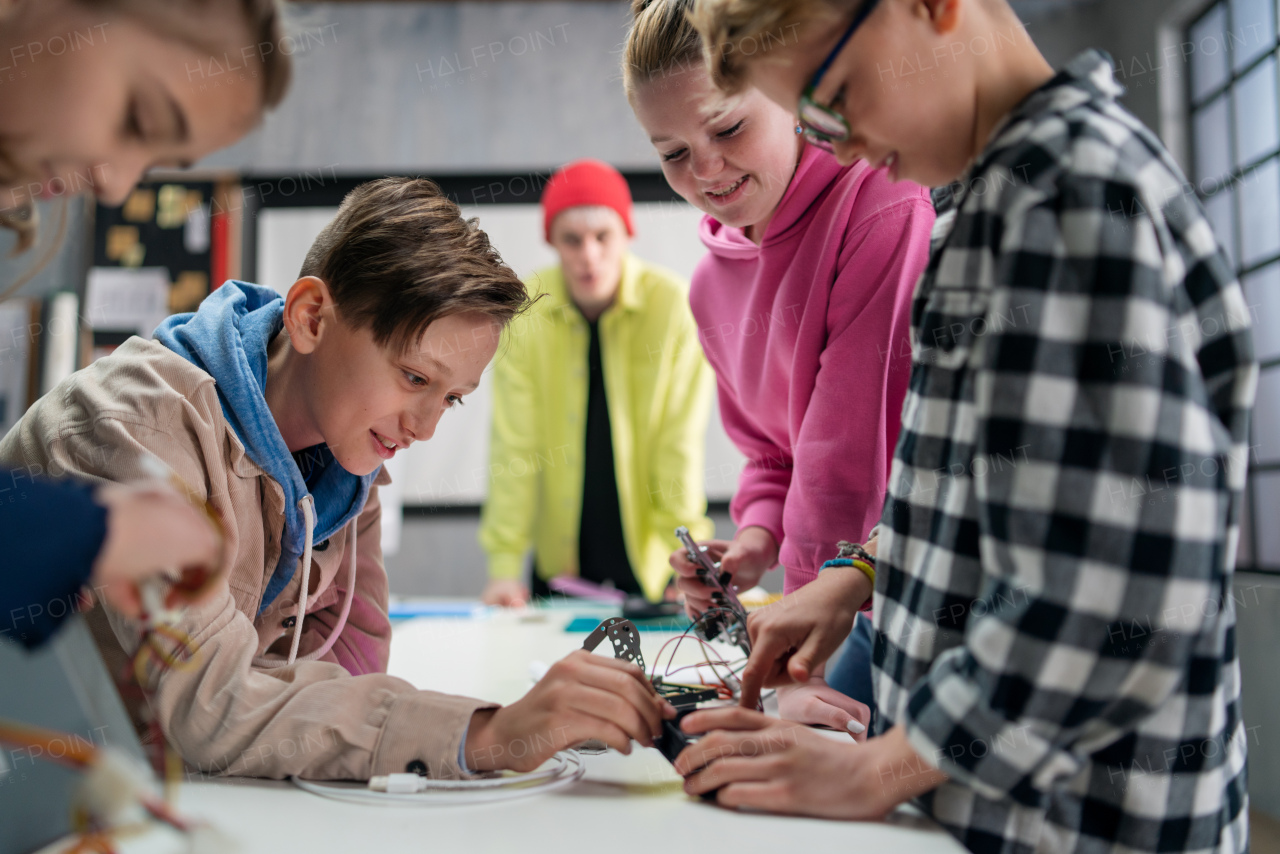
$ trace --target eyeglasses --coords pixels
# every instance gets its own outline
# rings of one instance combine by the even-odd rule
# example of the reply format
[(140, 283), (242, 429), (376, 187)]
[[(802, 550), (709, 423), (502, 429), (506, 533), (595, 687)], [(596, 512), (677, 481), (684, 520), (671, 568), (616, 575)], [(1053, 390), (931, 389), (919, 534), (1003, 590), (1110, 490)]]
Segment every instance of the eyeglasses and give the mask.
[(807, 142), (827, 152), (834, 152), (834, 143), (847, 140), (850, 133), (848, 122), (840, 113), (815, 101), (813, 96), (823, 77), (854, 33), (865, 21), (878, 4), (879, 0), (868, 0), (854, 17), (853, 21), (816, 72), (809, 85), (801, 95), (798, 112), (799, 124)]

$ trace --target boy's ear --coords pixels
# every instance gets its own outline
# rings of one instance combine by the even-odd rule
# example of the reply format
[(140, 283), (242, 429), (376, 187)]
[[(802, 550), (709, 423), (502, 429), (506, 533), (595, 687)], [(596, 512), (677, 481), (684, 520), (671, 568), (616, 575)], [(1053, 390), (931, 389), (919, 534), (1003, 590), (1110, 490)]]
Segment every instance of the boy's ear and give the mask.
[(283, 321), (293, 347), (298, 353), (307, 354), (314, 351), (324, 333), (326, 323), (333, 323), (334, 317), (332, 298), (324, 281), (314, 276), (306, 276), (299, 279), (291, 286), (285, 301)]
[(974, 3), (980, 0), (918, 0), (927, 13), (936, 32), (942, 35), (950, 34), (958, 28), (960, 22), (961, 6), (966, 3)]

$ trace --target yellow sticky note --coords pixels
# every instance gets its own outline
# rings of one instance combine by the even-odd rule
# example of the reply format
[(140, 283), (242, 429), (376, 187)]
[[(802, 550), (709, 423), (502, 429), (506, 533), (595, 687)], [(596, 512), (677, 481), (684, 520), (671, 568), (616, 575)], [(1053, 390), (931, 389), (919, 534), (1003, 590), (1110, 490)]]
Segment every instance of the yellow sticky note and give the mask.
[(125, 220), (132, 222), (146, 222), (151, 220), (155, 213), (156, 203), (156, 192), (152, 189), (139, 188), (131, 192), (122, 209), (122, 214)]
[(107, 258), (114, 261), (119, 261), (139, 243), (139, 229), (134, 226), (112, 226), (107, 229), (105, 250)]
[(206, 273), (195, 271), (182, 271), (178, 276), (169, 293), (169, 310), (173, 313), (180, 313), (196, 310), (203, 299), (208, 293), (208, 277)]

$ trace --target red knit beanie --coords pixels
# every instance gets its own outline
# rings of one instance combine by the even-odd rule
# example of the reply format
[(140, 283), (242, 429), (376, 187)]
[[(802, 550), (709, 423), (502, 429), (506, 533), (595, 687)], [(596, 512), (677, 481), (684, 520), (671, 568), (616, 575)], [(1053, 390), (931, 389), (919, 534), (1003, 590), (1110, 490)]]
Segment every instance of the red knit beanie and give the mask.
[(556, 216), (566, 209), (579, 206), (603, 206), (611, 208), (621, 216), (629, 236), (634, 236), (632, 217), (632, 198), (625, 178), (613, 167), (598, 160), (584, 159), (567, 165), (553, 175), (544, 188), (541, 202), (544, 210), (544, 231), (547, 242), (551, 242), (551, 226)]

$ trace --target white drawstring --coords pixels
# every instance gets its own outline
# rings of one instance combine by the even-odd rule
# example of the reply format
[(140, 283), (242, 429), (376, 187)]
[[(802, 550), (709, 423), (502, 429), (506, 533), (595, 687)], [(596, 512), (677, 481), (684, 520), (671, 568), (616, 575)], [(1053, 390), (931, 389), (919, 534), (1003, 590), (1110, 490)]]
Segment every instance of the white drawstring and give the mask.
[(357, 519), (353, 519), (349, 524), (350, 536), (350, 558), (347, 577), (347, 586), (344, 596), (344, 602), (337, 624), (323, 645), (316, 650), (297, 660), (304, 661), (318, 660), (329, 652), (345, 627), (353, 601), (356, 584), (357, 566)]
[(350, 558), (344, 602), (338, 622), (325, 642), (320, 648), (298, 659), (297, 655), (302, 634), (308, 598), (315, 522), (313, 498), (309, 494), (298, 502), (303, 513), (305, 533), (302, 576), (291, 648), (287, 660), (260, 656), (253, 660), (253, 666), (264, 668), (275, 668), (289, 666), (298, 661), (311, 661), (319, 659), (328, 653), (345, 627), (354, 598), (357, 570), (357, 518), (353, 518), (349, 524), (350, 536)]
[(299, 593), (293, 636), (289, 655), (286, 663), (290, 665), (295, 662), (301, 639), (309, 591), (309, 578), (311, 567), (315, 521), (314, 512), (314, 499), (308, 494), (298, 501), (304, 517), (304, 536), (303, 571)]

